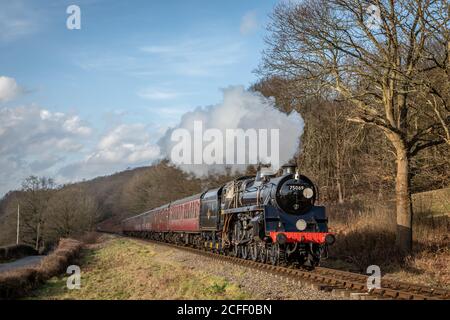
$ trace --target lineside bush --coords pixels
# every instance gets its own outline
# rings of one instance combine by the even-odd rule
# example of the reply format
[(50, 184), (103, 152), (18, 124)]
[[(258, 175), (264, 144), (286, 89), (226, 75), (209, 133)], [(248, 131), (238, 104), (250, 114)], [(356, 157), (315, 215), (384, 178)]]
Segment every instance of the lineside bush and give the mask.
[(0, 273), (0, 299), (13, 299), (23, 296), (36, 287), (53, 276), (63, 273), (70, 264), (76, 261), (80, 254), (82, 247), (82, 243), (76, 240), (70, 239), (60, 239), (57, 249), (43, 259), (39, 266), (32, 268), (23, 268), (12, 271)]

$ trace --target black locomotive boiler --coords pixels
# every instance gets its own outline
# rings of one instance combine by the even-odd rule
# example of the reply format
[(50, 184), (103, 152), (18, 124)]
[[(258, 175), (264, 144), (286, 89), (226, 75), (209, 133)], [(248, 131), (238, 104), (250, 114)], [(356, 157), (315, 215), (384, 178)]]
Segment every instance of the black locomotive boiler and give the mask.
[(324, 206), (315, 205), (318, 193), (316, 187), (307, 177), (300, 175), (294, 166), (284, 166), (281, 173), (275, 174), (266, 168), (259, 169), (256, 176), (241, 177), (215, 189), (208, 190), (200, 194), (176, 201), (127, 219), (122, 222), (122, 230), (124, 234), (201, 248), (246, 259), (283, 265), (290, 264), (312, 268), (318, 265), (322, 257), (327, 254), (327, 247), (335, 242), (335, 236), (328, 231), (328, 222)]

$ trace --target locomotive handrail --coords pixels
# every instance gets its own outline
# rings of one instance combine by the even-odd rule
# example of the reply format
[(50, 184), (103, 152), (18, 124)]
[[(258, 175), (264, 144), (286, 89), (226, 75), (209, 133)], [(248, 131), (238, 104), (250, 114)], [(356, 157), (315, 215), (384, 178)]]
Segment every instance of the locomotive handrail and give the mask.
[(261, 206), (247, 206), (245, 207), (241, 207), (237, 208), (227, 209), (222, 210), (222, 211), (224, 214), (228, 214), (242, 212), (254, 211), (263, 210), (263, 207)]

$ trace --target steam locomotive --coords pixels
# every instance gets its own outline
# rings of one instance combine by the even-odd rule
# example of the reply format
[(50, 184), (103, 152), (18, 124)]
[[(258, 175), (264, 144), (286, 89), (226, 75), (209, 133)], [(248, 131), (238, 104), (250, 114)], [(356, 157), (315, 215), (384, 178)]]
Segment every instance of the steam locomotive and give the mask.
[(219, 253), (275, 265), (295, 265), (313, 269), (327, 253), (327, 247), (335, 242), (335, 236), (328, 231), (327, 217), (324, 207), (315, 205), (318, 193), (317, 189), (310, 179), (298, 173), (295, 166), (288, 165), (282, 167), (282, 171), (278, 174), (272, 172), (267, 168), (260, 168), (255, 176), (245, 176), (232, 181), (218, 188), (209, 190), (193, 196), (178, 200), (124, 220), (121, 225), (123, 234), (209, 250)]

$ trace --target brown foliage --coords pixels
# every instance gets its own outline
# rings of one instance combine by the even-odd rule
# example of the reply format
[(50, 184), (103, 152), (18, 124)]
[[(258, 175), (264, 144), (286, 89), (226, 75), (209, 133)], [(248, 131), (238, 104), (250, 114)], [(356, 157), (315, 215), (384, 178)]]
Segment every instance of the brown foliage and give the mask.
[(92, 232), (87, 232), (83, 234), (79, 237), (77, 239), (83, 243), (88, 244), (92, 244), (97, 243), (100, 237), (100, 235), (98, 232), (90, 231)]
[[(413, 232), (414, 250), (411, 255), (404, 255), (394, 246), (395, 239), (395, 203), (391, 202), (377, 203), (371, 205), (359, 203), (329, 206), (328, 208), (330, 224), (333, 232), (337, 233), (337, 241), (330, 249), (330, 256), (350, 263), (364, 273), (368, 265), (379, 265), (385, 273), (399, 269), (405, 269), (412, 268), (415, 259), (426, 254), (434, 255), (445, 252), (450, 245), (450, 239), (448, 235), (450, 231), (450, 217), (429, 215), (429, 211), (422, 211), (421, 206), (417, 204), (415, 217), (413, 221)], [(436, 270), (429, 269), (428, 271), (436, 272)]]
[(69, 264), (74, 262), (81, 252), (82, 244), (81, 242), (71, 239), (61, 239), (56, 250), (46, 257), (43, 260), (39, 266), (35, 268), (18, 269), (13, 271), (1, 273), (0, 276), (0, 299), (12, 299), (17, 298), (26, 294), (31, 290), (35, 288), (44, 281), (65, 271), (65, 270)]

